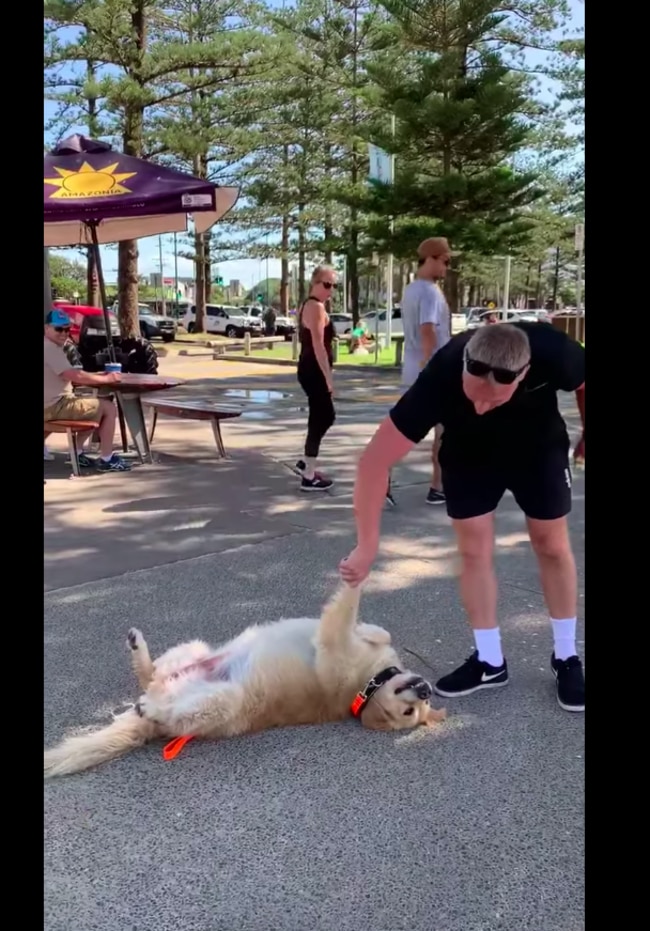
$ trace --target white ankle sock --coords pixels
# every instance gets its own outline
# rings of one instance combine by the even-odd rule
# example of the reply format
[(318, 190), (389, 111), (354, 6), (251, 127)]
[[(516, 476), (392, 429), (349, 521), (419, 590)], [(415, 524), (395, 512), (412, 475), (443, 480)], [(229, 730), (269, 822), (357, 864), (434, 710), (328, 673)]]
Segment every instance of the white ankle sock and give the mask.
[(501, 647), (500, 629), (498, 627), (491, 629), (479, 629), (473, 631), (476, 646), (480, 660), (494, 667), (502, 667), (504, 660)]
[(316, 458), (310, 457), (304, 457), (305, 469), (303, 474), (306, 479), (310, 480), (314, 478), (315, 472), (316, 462)]
[(576, 655), (576, 645), (575, 641), (576, 633), (576, 618), (562, 619), (555, 619), (551, 618), (551, 623), (553, 631), (554, 643), (554, 651), (556, 659), (561, 660), (565, 660), (572, 656)]

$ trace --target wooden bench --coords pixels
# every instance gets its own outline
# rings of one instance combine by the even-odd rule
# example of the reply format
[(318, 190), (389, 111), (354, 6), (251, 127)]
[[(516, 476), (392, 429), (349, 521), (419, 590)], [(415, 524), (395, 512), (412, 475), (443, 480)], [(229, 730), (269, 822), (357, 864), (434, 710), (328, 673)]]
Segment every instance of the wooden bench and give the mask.
[(243, 413), (242, 408), (227, 403), (206, 399), (184, 400), (154, 399), (143, 398), (141, 403), (153, 409), (153, 420), (150, 433), (149, 441), (152, 445), (159, 413), (172, 417), (194, 420), (205, 420), (211, 423), (219, 458), (227, 458), (220, 425), (222, 420), (238, 418)]
[(69, 450), (74, 476), (80, 476), (81, 473), (79, 463), (77, 444), (77, 435), (81, 433), (87, 433), (99, 429), (99, 423), (92, 421), (81, 421), (54, 420), (50, 421), (44, 421), (44, 436), (46, 437), (51, 433), (65, 433), (67, 437)]

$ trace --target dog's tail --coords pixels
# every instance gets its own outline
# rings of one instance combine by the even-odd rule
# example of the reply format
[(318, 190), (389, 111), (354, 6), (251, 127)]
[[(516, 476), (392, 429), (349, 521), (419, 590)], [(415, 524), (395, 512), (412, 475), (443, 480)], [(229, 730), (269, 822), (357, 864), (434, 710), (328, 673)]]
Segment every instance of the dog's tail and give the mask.
[(44, 770), (45, 778), (66, 775), (82, 771), (113, 759), (132, 749), (139, 747), (156, 736), (156, 726), (138, 715), (133, 708), (115, 717), (110, 725), (99, 730), (65, 739), (57, 746), (44, 753)]

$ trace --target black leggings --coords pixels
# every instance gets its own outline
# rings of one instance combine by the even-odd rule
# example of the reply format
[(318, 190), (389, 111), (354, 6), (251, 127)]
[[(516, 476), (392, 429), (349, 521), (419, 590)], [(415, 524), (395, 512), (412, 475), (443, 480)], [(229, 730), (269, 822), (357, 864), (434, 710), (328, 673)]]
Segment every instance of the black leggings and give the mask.
[(327, 432), (335, 422), (335, 411), (332, 398), (320, 367), (316, 369), (298, 369), (298, 381), (307, 396), (309, 410), (307, 435), (303, 454), (310, 459), (318, 457), (321, 441)]

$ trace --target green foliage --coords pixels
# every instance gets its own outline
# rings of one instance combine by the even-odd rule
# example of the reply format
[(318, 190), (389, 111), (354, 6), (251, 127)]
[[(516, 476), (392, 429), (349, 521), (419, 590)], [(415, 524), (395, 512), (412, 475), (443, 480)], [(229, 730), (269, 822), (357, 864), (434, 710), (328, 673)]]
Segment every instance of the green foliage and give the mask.
[[(183, 248), (203, 281), (211, 278), (210, 268), (234, 258), (283, 259), (277, 297), (287, 301), (290, 263), (297, 259), (299, 288), (304, 289), (307, 261), (346, 261), (351, 309), (357, 313), (368, 256), (391, 252), (407, 267), (419, 241), (429, 235), (445, 235), (460, 252), (460, 288), (494, 287), (506, 252), (514, 256), (511, 293), (547, 294), (546, 273), (534, 273), (558, 244), (570, 268), (572, 226), (584, 213), (583, 150), (584, 40), (566, 27), (569, 5), (562, 0), (287, 0), (287, 4), (241, 0), (45, 0), (45, 95), (57, 108), (47, 132), (61, 137), (73, 130), (107, 137), (120, 149), (162, 161), (222, 183), (239, 183), (243, 194), (236, 209), (206, 237), (189, 237)], [(395, 154), (396, 175), (394, 187), (367, 183), (369, 141)], [(137, 262), (135, 246), (120, 246), (120, 307), (137, 302)]]

